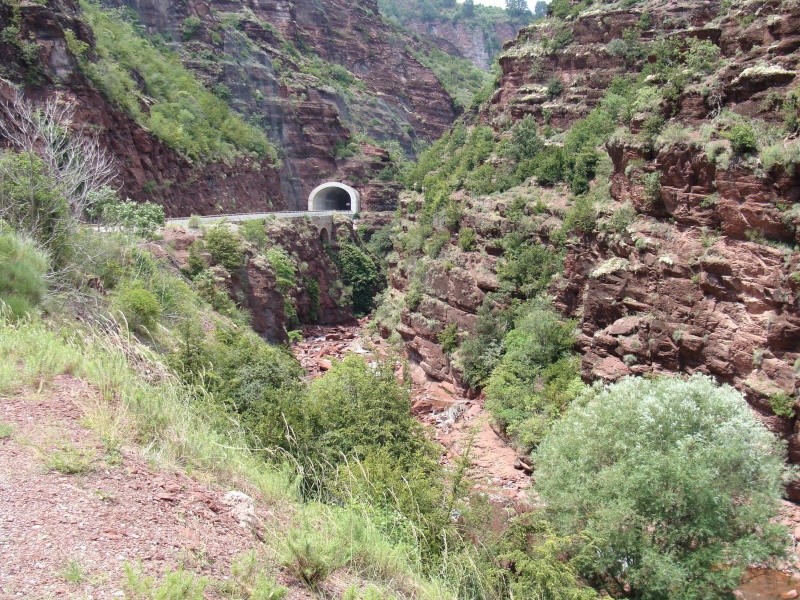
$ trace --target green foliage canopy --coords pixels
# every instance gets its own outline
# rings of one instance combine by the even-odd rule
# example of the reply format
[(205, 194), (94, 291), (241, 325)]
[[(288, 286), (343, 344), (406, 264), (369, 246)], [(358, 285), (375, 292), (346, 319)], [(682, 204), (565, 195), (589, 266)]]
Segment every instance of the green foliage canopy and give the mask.
[(696, 375), (687, 380), (629, 378), (608, 387), (597, 385), (581, 396), (534, 453), (537, 476), (536, 489), (547, 507), (548, 516), (558, 532), (583, 535), (589, 541), (580, 568), (582, 573), (615, 594), (628, 587), (632, 596), (648, 600), (675, 598), (728, 598), (747, 566), (782, 551), (785, 531), (769, 522), (776, 513), (782, 489), (783, 451), (775, 439), (756, 419), (740, 393), (728, 386), (718, 386), (708, 377)]
[(513, 329), (505, 337), (503, 344), (505, 353), (489, 377), (486, 388), (486, 407), (501, 427), (507, 431), (519, 446), (528, 451), (541, 441), (551, 425), (582, 389), (577, 357), (572, 356), (575, 322), (563, 319), (544, 301), (536, 300), (523, 307)]
[(344, 284), (352, 287), (352, 306), (355, 314), (367, 314), (372, 308), (374, 298), (381, 286), (381, 279), (379, 271), (372, 259), (356, 245), (349, 243), (342, 243), (337, 258), (342, 274), (342, 280)]

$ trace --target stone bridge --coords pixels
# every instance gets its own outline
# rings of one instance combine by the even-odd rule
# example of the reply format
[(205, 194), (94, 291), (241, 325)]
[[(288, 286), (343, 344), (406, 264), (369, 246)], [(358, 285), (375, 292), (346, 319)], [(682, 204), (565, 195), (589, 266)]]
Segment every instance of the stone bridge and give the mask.
[[(293, 219), (302, 218), (307, 219), (317, 228), (320, 238), (324, 241), (328, 241), (333, 231), (333, 221), (334, 215), (352, 216), (359, 212), (361, 200), (360, 192), (349, 186), (338, 182), (326, 182), (315, 188), (308, 197), (308, 211), (279, 211), (259, 213), (225, 214), (199, 217), (201, 223), (208, 224), (224, 220), (230, 222), (238, 222), (272, 217)], [(188, 217), (166, 219), (167, 223), (187, 227), (189, 222)]]

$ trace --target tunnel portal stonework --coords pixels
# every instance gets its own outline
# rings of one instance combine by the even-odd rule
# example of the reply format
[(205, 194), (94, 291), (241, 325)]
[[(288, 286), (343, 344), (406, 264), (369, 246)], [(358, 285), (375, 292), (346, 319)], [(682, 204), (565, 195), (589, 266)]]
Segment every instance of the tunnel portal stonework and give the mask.
[(344, 184), (336, 182), (326, 182), (316, 187), (309, 196), (308, 203), (308, 212), (321, 211), (340, 210), (355, 213), (360, 211), (361, 198), (360, 194), (356, 189)]

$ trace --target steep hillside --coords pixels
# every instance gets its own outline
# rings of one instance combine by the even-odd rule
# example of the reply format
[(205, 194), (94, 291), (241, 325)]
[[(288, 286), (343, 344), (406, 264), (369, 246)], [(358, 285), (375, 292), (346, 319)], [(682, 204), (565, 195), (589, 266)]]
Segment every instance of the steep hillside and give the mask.
[[(395, 291), (383, 307), (407, 345), (409, 356), (433, 378), (487, 388), (487, 401), (498, 422), (524, 450), (541, 440), (541, 414), (563, 409), (565, 399), (547, 391), (551, 381), (563, 390), (579, 372), (584, 381), (614, 381), (627, 374), (706, 373), (741, 390), (767, 424), (789, 442), (791, 460), (800, 461), (800, 443), (795, 427), (800, 316), (797, 303), (798, 265), (797, 203), (800, 192), (798, 130), (798, 6), (792, 2), (647, 2), (631, 3), (552, 3), (552, 17), (526, 28), (500, 55), (502, 74), (495, 94), (478, 112), (467, 116), (422, 159), (410, 176), (404, 214), (391, 277)], [(529, 303), (545, 290), (553, 299), (553, 308), (576, 324), (579, 368), (566, 365), (563, 350), (523, 366), (512, 350), (524, 345), (551, 309)]]
[(436, 139), (456, 117), (453, 102), (432, 72), (416, 60), (409, 49), (413, 40), (382, 21), (375, 4), (315, 3), (301, 1), (269, 7), (170, 3), (133, 5), (120, 12), (86, 2), (80, 6), (69, 0), (42, 5), (8, 1), (0, 7), (5, 25), (2, 36), (3, 72), (11, 83), (23, 85), (33, 96), (44, 96), (57, 91), (77, 103), (81, 121), (97, 125), (99, 134), (117, 158), (123, 191), (137, 200), (152, 200), (164, 204), (171, 216), (303, 207), (307, 193), (322, 180), (333, 177), (361, 185), (367, 206), (391, 206), (397, 191), (379, 175), (391, 162), (386, 146), (397, 156), (413, 152), (419, 142)]
[(513, 16), (501, 9), (474, 4), (471, 10), (460, 4), (444, 1), (432, 2), (425, 0), (379, 0), (379, 6), (383, 14), (422, 36), (432, 38), (442, 51), (467, 59), (482, 70), (488, 70), (501, 49), (503, 44), (514, 39), (520, 28), (529, 23), (533, 15), (529, 13)]

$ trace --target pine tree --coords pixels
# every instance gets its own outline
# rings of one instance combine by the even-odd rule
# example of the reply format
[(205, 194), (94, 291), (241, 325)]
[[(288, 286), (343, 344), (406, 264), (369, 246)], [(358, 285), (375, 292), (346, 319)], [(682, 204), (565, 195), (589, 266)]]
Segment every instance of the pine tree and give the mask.
[(468, 17), (474, 15), (474, 0), (464, 0), (462, 7), (462, 13)]
[(527, 0), (506, 0), (506, 10), (510, 15), (515, 16), (519, 16), (523, 15), (529, 11), (528, 7)]

